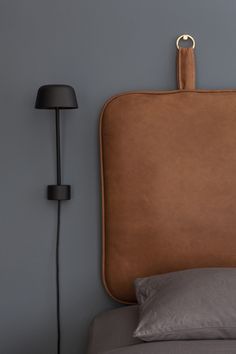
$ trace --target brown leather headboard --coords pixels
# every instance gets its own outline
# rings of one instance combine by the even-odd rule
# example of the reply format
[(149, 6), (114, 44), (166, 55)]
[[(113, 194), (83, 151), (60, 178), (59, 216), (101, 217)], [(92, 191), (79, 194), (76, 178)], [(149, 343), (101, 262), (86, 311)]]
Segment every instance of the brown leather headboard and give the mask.
[(103, 201), (103, 277), (105, 286), (110, 295), (119, 301), (127, 303), (135, 301), (133, 282), (135, 278), (188, 268), (218, 266), (236, 266), (236, 91), (203, 91), (185, 89), (165, 92), (137, 92), (118, 95), (107, 102), (102, 112), (100, 124), (102, 197)]

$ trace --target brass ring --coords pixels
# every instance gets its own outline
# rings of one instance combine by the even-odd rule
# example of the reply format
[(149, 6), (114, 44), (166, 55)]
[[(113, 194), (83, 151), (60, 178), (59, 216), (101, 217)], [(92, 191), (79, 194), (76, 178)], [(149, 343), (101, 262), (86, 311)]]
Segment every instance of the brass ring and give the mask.
[(181, 35), (178, 37), (176, 41), (176, 46), (178, 50), (180, 48), (179, 44), (180, 40), (184, 40), (185, 41), (189, 39), (192, 41), (192, 47), (194, 50), (195, 46), (195, 41), (193, 37), (191, 35), (187, 34), (182, 34), (184, 35)]

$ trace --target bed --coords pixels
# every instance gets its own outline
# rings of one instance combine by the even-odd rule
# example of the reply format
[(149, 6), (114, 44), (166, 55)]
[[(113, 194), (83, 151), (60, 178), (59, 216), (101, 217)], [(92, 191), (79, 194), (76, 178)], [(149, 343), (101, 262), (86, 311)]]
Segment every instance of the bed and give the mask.
[(144, 343), (132, 337), (133, 332), (137, 324), (138, 318), (138, 306), (133, 305), (104, 312), (96, 317), (90, 327), (90, 341), (88, 354), (191, 354), (197, 354), (201, 353), (206, 354), (236, 354), (236, 340), (217, 340), (173, 341)]
[(236, 118), (236, 90), (196, 90), (192, 80), (194, 68), (193, 48), (184, 48), (177, 62), (180, 67), (178, 79), (183, 83), (190, 82), (190, 87), (183, 87), (179, 90), (158, 92), (129, 92), (112, 97), (103, 108), (100, 121), (100, 141), (102, 201), (103, 251), (103, 283), (108, 293), (114, 300), (127, 306), (103, 313), (96, 317), (90, 328), (89, 354), (207, 354), (236, 353), (236, 340), (191, 340), (144, 342), (132, 336), (138, 321), (138, 312), (134, 284), (134, 279), (160, 274), (197, 268), (228, 267), (236, 267)]

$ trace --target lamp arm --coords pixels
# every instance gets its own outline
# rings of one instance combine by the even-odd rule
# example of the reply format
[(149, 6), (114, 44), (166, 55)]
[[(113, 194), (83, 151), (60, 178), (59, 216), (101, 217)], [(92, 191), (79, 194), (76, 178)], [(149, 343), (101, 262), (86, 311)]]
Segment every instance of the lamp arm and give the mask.
[(60, 110), (59, 108), (55, 108), (55, 119), (56, 141), (56, 168), (57, 184), (55, 185), (49, 185), (47, 195), (49, 200), (70, 200), (71, 196), (71, 189), (70, 185), (62, 185), (61, 168), (61, 151), (60, 130)]
[(57, 185), (61, 185), (61, 155), (60, 130), (60, 112), (59, 108), (56, 108), (55, 111), (55, 117), (56, 135), (56, 152), (57, 170)]

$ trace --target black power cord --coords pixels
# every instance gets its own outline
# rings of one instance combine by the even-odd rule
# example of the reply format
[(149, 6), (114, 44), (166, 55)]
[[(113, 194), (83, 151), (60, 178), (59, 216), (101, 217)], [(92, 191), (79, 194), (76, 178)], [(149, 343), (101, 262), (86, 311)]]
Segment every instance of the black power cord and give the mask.
[(56, 298), (57, 318), (57, 354), (60, 354), (61, 350), (61, 330), (60, 309), (60, 260), (60, 235), (61, 215), (61, 202), (59, 199), (57, 202), (57, 221), (56, 242)]

